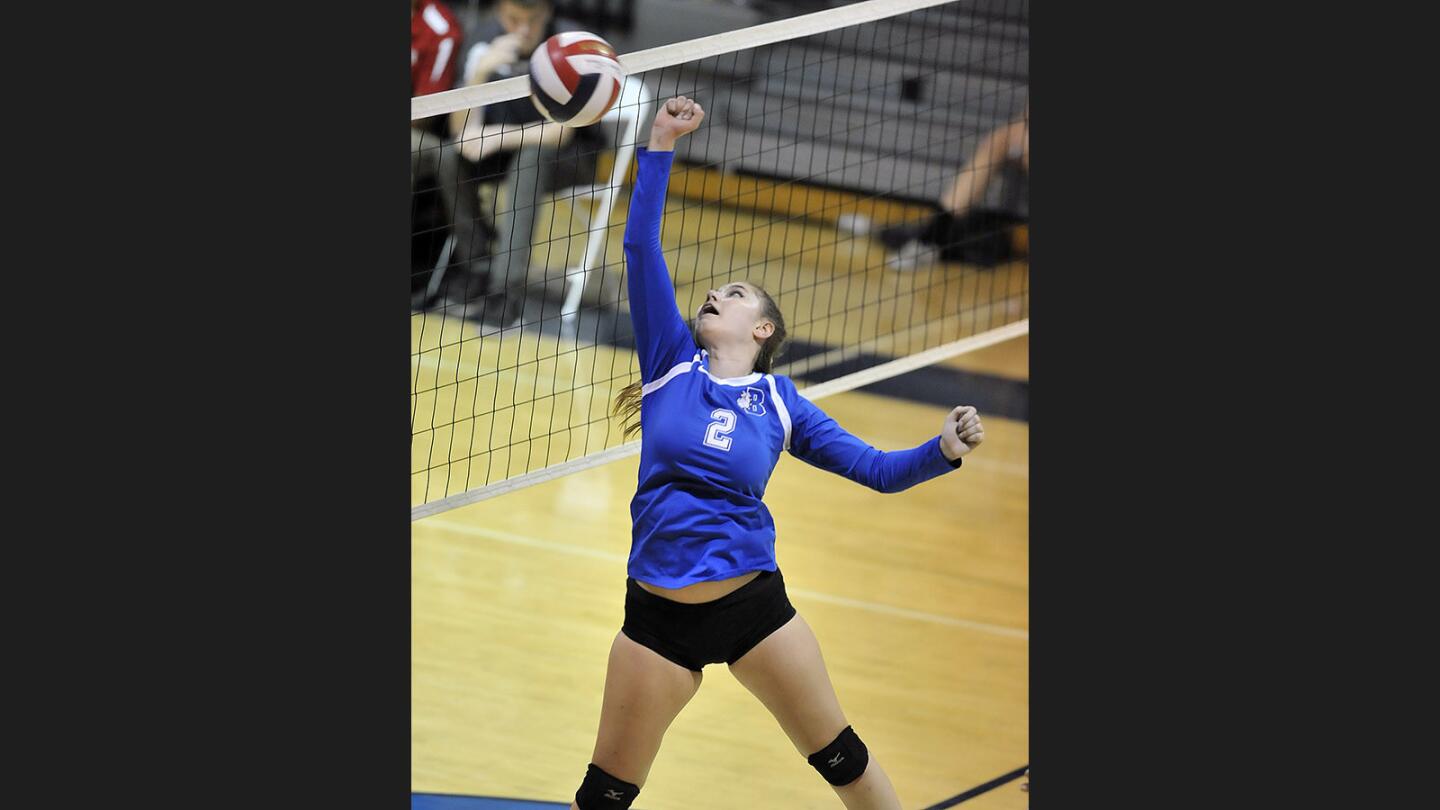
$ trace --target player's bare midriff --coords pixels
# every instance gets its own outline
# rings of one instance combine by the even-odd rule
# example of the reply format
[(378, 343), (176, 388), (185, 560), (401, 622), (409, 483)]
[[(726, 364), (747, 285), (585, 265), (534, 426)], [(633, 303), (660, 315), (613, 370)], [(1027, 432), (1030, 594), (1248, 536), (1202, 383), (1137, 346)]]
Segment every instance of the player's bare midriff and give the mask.
[(761, 571), (754, 571), (736, 577), (723, 580), (700, 582), (676, 589), (672, 589), (656, 586), (637, 580), (637, 584), (646, 591), (664, 598), (683, 603), (694, 604), (712, 601), (723, 597), (745, 585), (759, 575)]

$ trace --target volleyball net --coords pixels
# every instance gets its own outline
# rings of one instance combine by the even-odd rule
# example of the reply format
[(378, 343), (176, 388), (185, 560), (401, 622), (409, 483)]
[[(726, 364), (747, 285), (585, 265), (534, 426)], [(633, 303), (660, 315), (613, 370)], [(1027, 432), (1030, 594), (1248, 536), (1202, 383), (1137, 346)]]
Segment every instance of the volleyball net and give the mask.
[(681, 313), (694, 314), (709, 289), (745, 279), (769, 291), (786, 318), (791, 341), (775, 366), (812, 399), (859, 387), (1028, 332), (1028, 3), (1023, 0), (869, 0), (621, 56), (628, 79), (608, 116), (555, 142), (536, 125), (493, 123), (504, 104), (530, 104), (526, 75), (412, 99), (412, 121), (431, 133), (412, 137), (412, 520), (636, 453), (610, 409), (617, 392), (640, 378), (625, 289), (622, 239), (637, 148), (646, 144), (657, 104), (678, 94), (695, 98), (707, 109), (704, 125), (677, 143), (661, 236)]

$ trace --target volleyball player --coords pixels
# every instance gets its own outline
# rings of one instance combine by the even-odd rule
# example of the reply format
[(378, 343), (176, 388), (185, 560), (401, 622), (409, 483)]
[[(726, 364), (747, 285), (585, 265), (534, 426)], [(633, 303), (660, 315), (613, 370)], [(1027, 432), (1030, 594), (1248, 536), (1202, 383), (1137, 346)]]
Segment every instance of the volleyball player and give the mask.
[(633, 522), (624, 622), (610, 650), (597, 742), (571, 810), (627, 809), (644, 785), (666, 729), (699, 688), (704, 665), (722, 662), (771, 712), (796, 748), (834, 789), (846, 808), (900, 808), (894, 787), (842, 712), (812, 630), (789, 602), (774, 553), (775, 528), (761, 497), (781, 451), (880, 491), (893, 493), (954, 470), (983, 439), (983, 428), (974, 407), (956, 407), (945, 416), (940, 435), (912, 449), (882, 453), (852, 435), (798, 394), (791, 380), (769, 372), (786, 333), (783, 318), (768, 293), (747, 281), (736, 281), (709, 291), (690, 330), (678, 310), (660, 242), (660, 223), (675, 140), (697, 128), (706, 115), (700, 104), (681, 95), (667, 101), (654, 119), (648, 147), (637, 150), (638, 169), (624, 241), (632, 318), (642, 376), (618, 396), (615, 410), (643, 434), (638, 487), (630, 506)]

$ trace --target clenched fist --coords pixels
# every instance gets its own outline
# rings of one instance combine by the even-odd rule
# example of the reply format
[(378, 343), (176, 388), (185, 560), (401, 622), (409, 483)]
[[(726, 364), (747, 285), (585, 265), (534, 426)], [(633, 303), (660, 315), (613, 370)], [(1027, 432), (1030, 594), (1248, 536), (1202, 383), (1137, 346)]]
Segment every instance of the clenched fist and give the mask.
[(942, 453), (951, 461), (964, 456), (980, 445), (984, 437), (984, 430), (976, 408), (972, 406), (957, 406), (947, 415), (940, 435)]
[(685, 96), (676, 96), (663, 104), (657, 114), (653, 124), (648, 148), (652, 151), (671, 151), (678, 137), (696, 130), (705, 117), (704, 109), (699, 103)]

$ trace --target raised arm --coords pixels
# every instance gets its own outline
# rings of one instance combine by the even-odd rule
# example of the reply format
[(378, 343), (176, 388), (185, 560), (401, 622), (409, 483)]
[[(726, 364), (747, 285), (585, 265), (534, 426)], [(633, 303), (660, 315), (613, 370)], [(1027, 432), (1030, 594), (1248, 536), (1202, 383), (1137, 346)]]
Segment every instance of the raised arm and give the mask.
[(790, 452), (805, 462), (884, 493), (895, 493), (959, 468), (963, 456), (983, 441), (983, 428), (973, 407), (957, 407), (947, 415), (941, 434), (914, 448), (894, 451), (881, 451), (851, 434), (816, 406), (795, 392), (792, 385), (787, 385), (786, 403), (793, 403)]
[(689, 359), (694, 350), (693, 338), (676, 304), (674, 287), (662, 253), (660, 229), (674, 145), (677, 138), (695, 129), (705, 116), (701, 106), (683, 96), (666, 101), (657, 115), (648, 147), (637, 149), (637, 174), (626, 224), (623, 244), (627, 265), (627, 283), (630, 300), (630, 311), (644, 383), (660, 378), (676, 363)]

